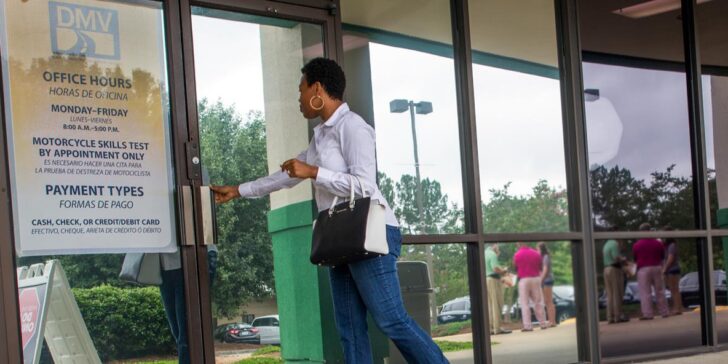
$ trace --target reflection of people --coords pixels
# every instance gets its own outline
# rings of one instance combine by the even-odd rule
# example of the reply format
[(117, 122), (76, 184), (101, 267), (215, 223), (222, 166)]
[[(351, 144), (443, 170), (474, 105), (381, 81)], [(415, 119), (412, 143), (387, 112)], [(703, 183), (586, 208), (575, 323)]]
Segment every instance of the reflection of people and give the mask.
[(501, 266), (498, 259), (500, 252), (498, 244), (494, 243), (487, 247), (485, 251), (485, 258), (486, 284), (488, 296), (489, 317), (490, 329), (491, 334), (507, 334), (512, 332), (501, 327), (501, 319), (502, 315), (501, 311), (504, 304), (504, 291), (503, 284), (501, 280), (507, 272), (506, 267)]
[(534, 310), (542, 330), (548, 328), (549, 324), (545, 319), (544, 304), (540, 277), (542, 266), (542, 261), (539, 253), (524, 243), (517, 243), (518, 249), (513, 258), (514, 267), (517, 271), (519, 283), (518, 282), (519, 300), (522, 315), (523, 327), (522, 331), (533, 331), (532, 325), (529, 300), (534, 303)]
[[(682, 304), (681, 295), (679, 289), (679, 283), (681, 275), (680, 265), (678, 255), (678, 248), (676, 239), (672, 238), (667, 238), (664, 243), (666, 254), (665, 264), (663, 266), (662, 270), (667, 288), (670, 292), (672, 301), (671, 314), (678, 315), (682, 314)], [(671, 230), (671, 228), (666, 228), (666, 230)]]
[[(658, 312), (664, 317), (669, 316), (664, 290), (665, 292), (662, 270), (662, 264), (664, 257), (664, 248), (662, 242), (653, 238), (644, 238), (637, 241), (633, 247), (633, 253), (637, 266), (638, 287), (642, 314), (641, 320), (653, 320), (652, 289), (656, 296)], [(639, 228), (640, 231), (648, 231), (652, 228), (649, 223), (643, 223)]]
[(373, 130), (360, 116), (349, 110), (348, 105), (342, 101), (345, 85), (344, 73), (334, 61), (317, 57), (303, 66), (299, 89), (299, 104), (304, 117), (308, 119), (321, 118), (322, 122), (314, 128), (314, 135), (308, 148), (295, 158), (284, 162), (281, 166), (282, 170), (254, 181), (235, 186), (213, 187), (216, 202), (223, 203), (238, 197), (259, 197), (284, 188), (289, 188), (306, 179), (311, 179), (315, 188), (317, 205), (320, 211), (329, 208), (335, 196), (348, 196), (351, 188), (355, 188), (358, 195), (363, 195), (359, 185), (351, 186), (351, 175), (358, 176), (373, 198), (386, 207), (387, 221), (387, 238), (391, 254), (329, 269), (336, 323), (347, 363), (366, 363), (373, 362), (367, 330), (367, 312), (371, 313), (376, 324), (396, 345), (407, 361), (413, 363), (443, 363), (447, 361), (439, 348), (425, 332), (406, 313), (401, 297), (396, 267), (396, 260), (400, 252), (401, 235), (396, 218), (376, 185), (375, 135)]
[(552, 327), (556, 325), (556, 313), (553, 298), (553, 293), (554, 277), (552, 269), (552, 263), (550, 254), (544, 242), (539, 242), (537, 246), (542, 259), (542, 270), (540, 276), (542, 284), (543, 299), (545, 303), (547, 318), (550, 322)]
[(606, 241), (602, 251), (604, 268), (603, 274), (607, 300), (607, 317), (608, 323), (614, 323), (627, 322), (630, 320), (622, 313), (622, 308), (625, 286), (624, 272), (622, 271), (623, 264), (627, 261), (623, 254), (623, 245), (621, 241), (612, 239)]

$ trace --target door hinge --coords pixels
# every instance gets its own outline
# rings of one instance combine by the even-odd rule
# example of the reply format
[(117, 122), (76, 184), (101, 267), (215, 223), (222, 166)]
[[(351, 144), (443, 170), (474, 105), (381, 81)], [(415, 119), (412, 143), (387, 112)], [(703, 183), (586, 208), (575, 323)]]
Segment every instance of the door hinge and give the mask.
[(327, 4), (327, 8), (331, 16), (336, 16), (338, 13), (338, 8), (336, 3), (332, 2)]

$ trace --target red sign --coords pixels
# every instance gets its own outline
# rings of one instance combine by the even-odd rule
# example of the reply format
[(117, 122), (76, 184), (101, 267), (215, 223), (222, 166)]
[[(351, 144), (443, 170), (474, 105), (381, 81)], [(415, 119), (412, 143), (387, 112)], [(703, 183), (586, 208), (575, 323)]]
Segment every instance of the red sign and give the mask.
[(40, 310), (40, 301), (38, 295), (37, 287), (29, 287), (22, 290), (19, 295), (19, 301), (21, 325), (22, 345), (24, 350), (38, 331), (38, 326)]

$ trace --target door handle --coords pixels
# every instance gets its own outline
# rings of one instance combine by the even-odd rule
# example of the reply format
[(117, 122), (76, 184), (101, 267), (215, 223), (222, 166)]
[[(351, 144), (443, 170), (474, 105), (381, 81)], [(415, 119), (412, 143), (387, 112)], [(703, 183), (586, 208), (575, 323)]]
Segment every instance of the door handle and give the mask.
[(184, 223), (185, 238), (182, 244), (186, 246), (191, 246), (195, 245), (194, 218), (194, 206), (191, 186), (183, 185), (182, 190), (183, 215)]
[(200, 192), (202, 215), (203, 239), (203, 245), (210, 245), (214, 244), (214, 237), (215, 225), (213, 209), (214, 209), (214, 201), (212, 192), (209, 186), (200, 186)]

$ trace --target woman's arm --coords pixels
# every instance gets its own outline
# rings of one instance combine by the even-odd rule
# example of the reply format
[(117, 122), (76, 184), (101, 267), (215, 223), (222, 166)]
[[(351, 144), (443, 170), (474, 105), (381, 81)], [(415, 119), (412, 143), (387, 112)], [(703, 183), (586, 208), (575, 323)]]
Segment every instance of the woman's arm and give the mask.
[(543, 282), (549, 274), (550, 270), (550, 264), (546, 264), (546, 259), (549, 259), (550, 261), (550, 256), (546, 255), (545, 255), (542, 260), (541, 280)]
[[(287, 172), (280, 170), (268, 176), (262, 177), (256, 180), (244, 183), (237, 186), (233, 185), (223, 186), (209, 186), (215, 192), (215, 199), (216, 203), (224, 203), (238, 197), (255, 198), (265, 196), (280, 189), (293, 187), (304, 179), (290, 176)], [(294, 159), (298, 161), (305, 161), (306, 151), (303, 151)]]
[(674, 263), (675, 259), (675, 255), (671, 253), (670, 253), (667, 258), (662, 268), (662, 273), (664, 274), (666, 273), (668, 268)]

